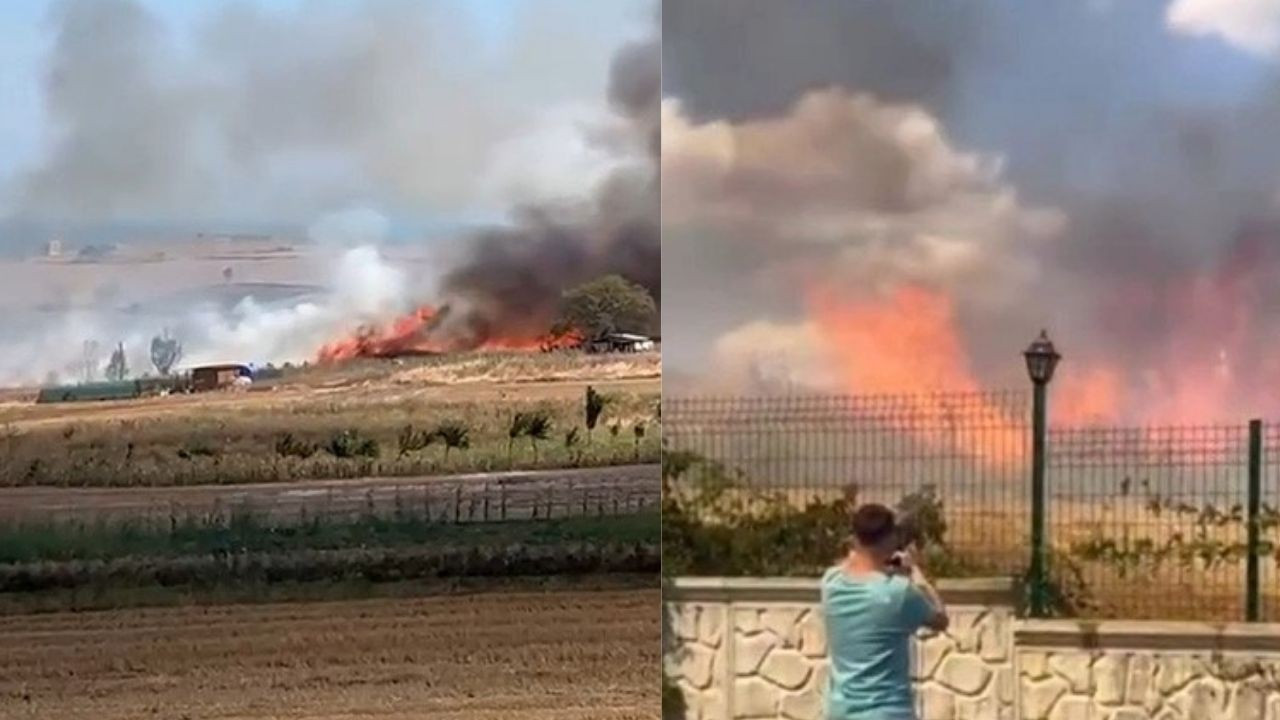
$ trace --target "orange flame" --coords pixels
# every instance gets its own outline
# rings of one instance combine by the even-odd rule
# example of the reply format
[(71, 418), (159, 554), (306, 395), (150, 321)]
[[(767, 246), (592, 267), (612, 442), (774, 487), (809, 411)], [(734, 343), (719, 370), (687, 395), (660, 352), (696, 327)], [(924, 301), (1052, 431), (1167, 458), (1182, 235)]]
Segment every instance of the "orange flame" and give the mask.
[(548, 351), (574, 348), (579, 346), (584, 338), (575, 331), (539, 335), (494, 335), (478, 341), (457, 337), (439, 337), (437, 331), (445, 312), (430, 306), (422, 306), (409, 313), (396, 319), (387, 327), (363, 326), (352, 336), (322, 346), (316, 355), (319, 363), (334, 363), (360, 358), (387, 358), (414, 355), (436, 354), (469, 350), (495, 351), (499, 350)]
[(944, 429), (931, 421), (923, 429), (915, 419), (935, 417), (940, 413), (937, 400), (919, 391), (976, 392), (981, 388), (967, 367), (968, 360), (954, 326), (951, 300), (944, 295), (909, 285), (896, 291), (885, 301), (848, 301), (826, 290), (815, 292), (810, 299), (812, 313), (828, 345), (826, 349), (846, 391), (858, 394), (902, 394), (904, 411), (891, 420), (902, 432), (910, 432), (932, 445), (943, 445), (995, 464), (1018, 463), (1023, 434), (1015, 421), (993, 402), (977, 394), (976, 405), (965, 408), (965, 419)]

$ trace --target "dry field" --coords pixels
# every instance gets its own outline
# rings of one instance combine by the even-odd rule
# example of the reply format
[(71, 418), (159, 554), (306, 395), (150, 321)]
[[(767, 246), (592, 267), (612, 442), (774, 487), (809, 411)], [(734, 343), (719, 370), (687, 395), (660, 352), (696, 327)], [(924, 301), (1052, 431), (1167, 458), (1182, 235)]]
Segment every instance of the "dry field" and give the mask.
[(426, 717), (458, 720), (645, 719), (659, 717), (659, 590), (618, 590), (499, 591), (423, 598), (152, 609), (0, 617), (0, 718), (122, 720), (150, 717), (201, 719), (405, 720)]
[[(397, 361), (365, 361), (339, 367), (297, 370), (251, 391), (210, 393), (116, 402), (34, 405), (27, 396), (0, 402), (0, 485), (118, 486), (261, 482), (299, 479), (427, 475), (656, 461), (659, 439), (657, 409), (660, 391), (660, 356), (656, 353), (622, 356), (513, 352), (468, 354)], [(286, 433), (305, 443), (322, 447), (348, 429), (378, 442), (378, 456), (338, 459), (322, 450), (305, 459), (281, 455), (276, 445)], [(444, 422), (459, 422), (469, 429), (470, 448), (446, 451), (441, 442), (404, 455), (399, 452), (398, 435), (407, 424), (425, 432)], [(546, 412), (552, 420), (551, 434), (536, 447), (522, 437), (508, 453), (507, 429), (515, 412)], [(583, 421), (583, 395), (588, 384), (612, 398), (594, 432), (588, 436)], [(577, 442), (570, 447), (565, 435), (577, 427)]]

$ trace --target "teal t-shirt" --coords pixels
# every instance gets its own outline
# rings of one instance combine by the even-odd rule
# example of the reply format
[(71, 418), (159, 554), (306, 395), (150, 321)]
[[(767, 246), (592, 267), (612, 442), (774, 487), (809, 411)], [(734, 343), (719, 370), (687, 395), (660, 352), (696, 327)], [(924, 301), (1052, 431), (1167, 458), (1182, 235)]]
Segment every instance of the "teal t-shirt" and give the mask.
[(910, 638), (932, 616), (933, 608), (923, 594), (903, 576), (875, 575), (852, 578), (838, 566), (827, 570), (822, 579), (822, 607), (825, 619), (830, 661), (826, 706), (828, 720), (914, 720), (915, 714), (910, 673)]

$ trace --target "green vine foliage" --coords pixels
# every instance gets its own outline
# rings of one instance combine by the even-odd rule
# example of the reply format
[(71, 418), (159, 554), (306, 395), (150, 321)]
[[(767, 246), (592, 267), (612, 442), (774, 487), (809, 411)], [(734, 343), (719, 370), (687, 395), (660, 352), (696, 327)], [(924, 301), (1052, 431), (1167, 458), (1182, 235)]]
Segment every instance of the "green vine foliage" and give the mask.
[[(858, 488), (849, 485), (838, 499), (814, 499), (802, 504), (782, 493), (759, 488), (747, 482), (742, 473), (717, 462), (686, 451), (666, 451), (663, 463), (663, 570), (675, 575), (710, 576), (816, 576), (843, 555), (847, 548), (850, 515), (858, 504)], [(989, 569), (952, 551), (946, 540), (947, 527), (943, 501), (932, 487), (926, 486), (901, 497), (896, 510), (912, 519), (922, 549), (924, 562), (932, 574), (943, 576), (971, 576)]]
[[(1182, 529), (1164, 533), (1162, 537), (1149, 537), (1133, 529), (1134, 523), (1126, 523), (1120, 530), (1110, 526), (1096, 525), (1087, 538), (1070, 544), (1069, 555), (1077, 561), (1096, 563), (1112, 568), (1122, 577), (1148, 572), (1167, 565), (1208, 570), (1243, 562), (1249, 554), (1247, 539), (1247, 517), (1240, 503), (1223, 509), (1210, 503), (1194, 504), (1151, 493), (1143, 506), (1152, 519), (1161, 519), (1161, 527), (1177, 527)], [(1275, 530), (1280, 527), (1280, 511), (1264, 503), (1258, 515), (1259, 536), (1258, 555), (1280, 561), (1280, 553), (1272, 537)], [(1129, 484), (1126, 479), (1122, 490)]]

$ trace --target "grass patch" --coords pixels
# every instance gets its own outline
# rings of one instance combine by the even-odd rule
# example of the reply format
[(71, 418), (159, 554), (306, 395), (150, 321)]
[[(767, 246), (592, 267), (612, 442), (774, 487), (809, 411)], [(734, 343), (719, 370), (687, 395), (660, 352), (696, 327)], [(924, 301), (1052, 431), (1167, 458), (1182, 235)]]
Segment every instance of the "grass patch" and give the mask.
[(335, 601), (501, 592), (535, 592), (627, 590), (658, 587), (659, 582), (655, 573), (495, 577), (462, 577), (378, 583), (356, 580), (291, 583), (240, 582), (199, 588), (154, 586), (140, 587), (100, 586), (55, 589), (28, 593), (0, 593), (0, 615), (109, 610), (146, 607), (211, 606), (233, 604), (257, 604), (287, 602)]

